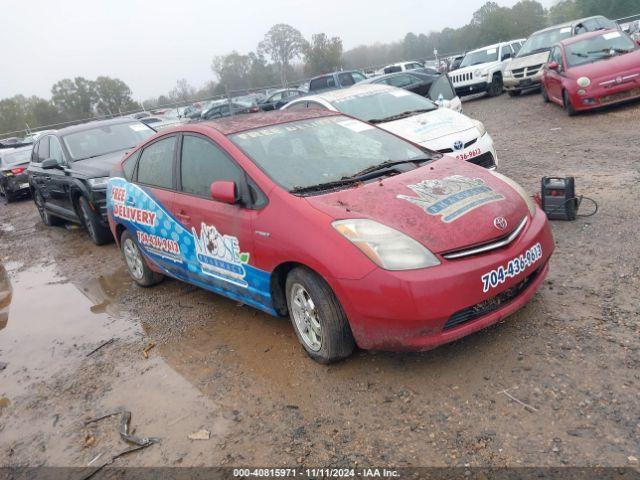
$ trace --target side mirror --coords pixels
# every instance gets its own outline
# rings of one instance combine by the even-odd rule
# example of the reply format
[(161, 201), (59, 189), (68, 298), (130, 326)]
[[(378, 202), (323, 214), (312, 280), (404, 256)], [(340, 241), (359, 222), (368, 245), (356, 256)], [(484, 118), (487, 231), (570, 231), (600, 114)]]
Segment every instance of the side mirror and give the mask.
[(52, 158), (48, 158), (44, 160), (43, 160), (41, 164), (41, 168), (44, 169), (51, 169), (58, 168), (61, 166), (60, 165), (56, 159)]
[(640, 46), (640, 39), (639, 37), (636, 41), (637, 45)]
[(210, 190), (212, 199), (216, 201), (233, 205), (237, 203), (238, 201), (236, 185), (234, 181), (220, 180), (222, 181), (214, 181), (211, 185)]
[(559, 65), (558, 64), (557, 62), (553, 61), (552, 61), (548, 63), (547, 67), (551, 70), (558, 70)]

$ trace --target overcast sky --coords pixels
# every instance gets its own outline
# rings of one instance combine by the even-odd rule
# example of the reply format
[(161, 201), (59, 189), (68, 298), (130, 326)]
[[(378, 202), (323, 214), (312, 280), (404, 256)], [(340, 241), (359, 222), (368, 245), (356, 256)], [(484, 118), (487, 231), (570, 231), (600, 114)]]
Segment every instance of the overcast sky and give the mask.
[[(468, 23), (474, 13), (486, 0), (329, 0), (310, 2), (287, 0), (239, 0), (233, 1), (199, 0), (1, 0), (0, 5), (0, 50), (2, 58), (0, 73), (0, 98), (19, 94), (49, 97), (51, 85), (62, 78), (81, 76), (92, 79), (102, 74), (122, 79), (132, 88), (136, 101), (169, 92), (180, 77), (197, 87), (214, 78), (210, 67), (213, 56), (236, 50), (244, 54), (254, 49), (271, 25), (278, 23), (287, 23), (300, 30), (305, 37), (321, 32), (342, 37), (345, 50), (358, 45), (398, 40), (408, 32), (423, 33), (448, 27), (458, 27)], [(518, 0), (497, 0), (500, 5), (511, 6)], [(541, 0), (548, 7), (554, 0)]]

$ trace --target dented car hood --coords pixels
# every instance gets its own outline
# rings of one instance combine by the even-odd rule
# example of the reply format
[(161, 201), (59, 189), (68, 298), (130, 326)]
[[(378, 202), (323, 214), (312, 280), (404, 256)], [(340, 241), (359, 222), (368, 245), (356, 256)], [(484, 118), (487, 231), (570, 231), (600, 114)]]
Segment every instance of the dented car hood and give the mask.
[(550, 51), (547, 51), (521, 57), (516, 57), (509, 63), (508, 70), (512, 70), (547, 63), (549, 56)]
[[(307, 201), (314, 207), (335, 219), (362, 218), (374, 220), (400, 231), (417, 240), (435, 253), (442, 253), (485, 243), (508, 234), (529, 214), (527, 205), (520, 195), (509, 185), (483, 168), (446, 156), (441, 159), (414, 170), (368, 183), (360, 186), (326, 194), (306, 197)], [(494, 222), (499, 216), (506, 220), (506, 227), (501, 220)], [(496, 227), (496, 223), (504, 228)]]
[(475, 124), (471, 119), (459, 113), (447, 108), (439, 108), (433, 111), (390, 122), (378, 124), (377, 126), (383, 129), (414, 142), (420, 144), (444, 138), (454, 134), (468, 130), (475, 129)]

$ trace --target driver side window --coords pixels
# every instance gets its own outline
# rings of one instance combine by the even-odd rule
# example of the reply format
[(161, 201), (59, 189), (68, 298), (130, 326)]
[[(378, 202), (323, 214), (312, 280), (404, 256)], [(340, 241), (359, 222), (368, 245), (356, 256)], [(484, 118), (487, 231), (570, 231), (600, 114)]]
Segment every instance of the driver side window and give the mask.
[(50, 141), (49, 148), (49, 157), (54, 159), (61, 165), (66, 165), (66, 162), (62, 148), (59, 141), (55, 136), (48, 137)]

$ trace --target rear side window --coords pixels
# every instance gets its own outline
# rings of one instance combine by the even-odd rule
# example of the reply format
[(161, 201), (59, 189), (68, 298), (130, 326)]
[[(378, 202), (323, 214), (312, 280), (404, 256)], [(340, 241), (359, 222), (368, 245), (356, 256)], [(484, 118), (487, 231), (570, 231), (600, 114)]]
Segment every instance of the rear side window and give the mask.
[(338, 75), (339, 82), (341, 86), (350, 86), (354, 84), (355, 84), (355, 82), (351, 74), (352, 73), (342, 73)]
[(175, 135), (158, 141), (145, 148), (140, 157), (137, 178), (138, 182), (152, 186), (169, 189), (173, 188), (173, 161), (176, 139)]
[(183, 192), (210, 198), (210, 186), (214, 181), (223, 180), (231, 180), (239, 184), (243, 175), (239, 167), (218, 147), (209, 141), (201, 137), (187, 135), (183, 137), (181, 161), (181, 184)]
[(414, 77), (407, 75), (398, 75), (388, 79), (387, 82), (390, 85), (401, 88), (405, 88), (415, 83), (420, 83), (415, 81)]
[(309, 90), (321, 90), (329, 88), (333, 88), (336, 86), (333, 76), (327, 76), (319, 78), (311, 80)]

